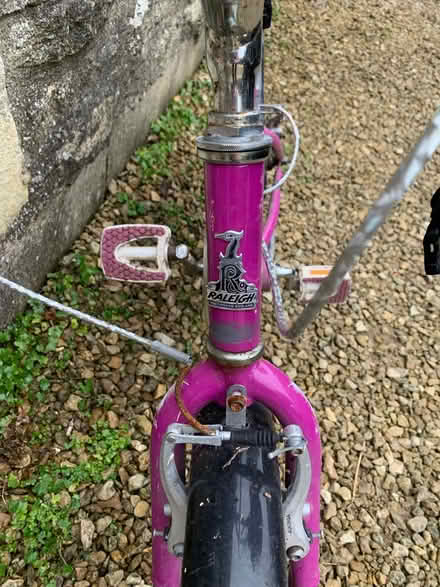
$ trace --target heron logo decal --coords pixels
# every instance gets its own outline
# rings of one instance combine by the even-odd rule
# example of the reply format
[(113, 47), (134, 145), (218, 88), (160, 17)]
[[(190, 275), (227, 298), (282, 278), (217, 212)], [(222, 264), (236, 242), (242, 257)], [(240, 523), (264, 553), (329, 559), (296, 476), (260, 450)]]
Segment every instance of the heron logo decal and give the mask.
[(219, 277), (218, 281), (208, 282), (207, 292), (208, 302), (209, 306), (213, 308), (232, 310), (250, 310), (256, 308), (258, 296), (258, 290), (255, 285), (246, 281), (243, 276), (246, 272), (243, 266), (242, 258), (242, 254), (238, 255), (238, 250), (241, 238), (243, 237), (244, 231), (239, 232), (231, 230), (215, 235), (216, 238), (222, 239), (228, 242), (225, 254), (220, 253), (219, 273)]

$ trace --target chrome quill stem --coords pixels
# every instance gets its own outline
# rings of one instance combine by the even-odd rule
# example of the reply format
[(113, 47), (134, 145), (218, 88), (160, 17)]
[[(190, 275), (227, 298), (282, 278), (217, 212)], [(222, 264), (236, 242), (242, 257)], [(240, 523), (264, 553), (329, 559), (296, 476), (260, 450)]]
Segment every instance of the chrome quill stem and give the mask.
[(202, 0), (207, 22), (206, 49), (208, 68), (215, 87), (215, 104), (209, 120), (210, 134), (237, 136), (262, 130), (262, 116), (259, 109), (263, 99), (263, 36), (262, 21), (264, 0)]

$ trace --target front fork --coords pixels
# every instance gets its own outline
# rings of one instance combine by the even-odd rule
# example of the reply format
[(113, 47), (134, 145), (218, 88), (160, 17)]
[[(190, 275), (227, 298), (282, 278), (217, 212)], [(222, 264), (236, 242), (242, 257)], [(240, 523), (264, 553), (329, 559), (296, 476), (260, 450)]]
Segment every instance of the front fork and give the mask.
[[(290, 587), (317, 587), (319, 583), (320, 488), (321, 450), (318, 423), (312, 408), (301, 390), (292, 383), (286, 375), (266, 360), (261, 359), (249, 366), (238, 368), (226, 368), (220, 366), (211, 360), (198, 364), (188, 373), (182, 386), (182, 398), (188, 410), (195, 415), (208, 404), (213, 402), (225, 406), (226, 392), (231, 385), (241, 385), (246, 388), (248, 405), (254, 402), (263, 403), (279, 420), (283, 427), (294, 424), (300, 427), (307, 442), (311, 471), (311, 481), (303, 517), (311, 541), (309, 554), (297, 562), (291, 562)], [(171, 388), (158, 409), (154, 424), (151, 442), (151, 484), (153, 539), (153, 587), (180, 587), (181, 575), (181, 559), (169, 553), (166, 536), (170, 523), (168, 502), (160, 478), (160, 456), (162, 443), (169, 425), (178, 422), (184, 423), (184, 418), (177, 405), (173, 388)], [(184, 462), (182, 445), (174, 451), (177, 469), (183, 470)], [(292, 459), (291, 475), (294, 480), (294, 460)]]

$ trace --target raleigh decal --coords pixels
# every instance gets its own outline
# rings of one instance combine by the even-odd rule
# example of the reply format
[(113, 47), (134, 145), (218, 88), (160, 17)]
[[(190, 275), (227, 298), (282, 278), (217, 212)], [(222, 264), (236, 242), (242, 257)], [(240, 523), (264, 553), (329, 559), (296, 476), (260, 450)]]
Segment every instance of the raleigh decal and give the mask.
[(255, 309), (258, 301), (258, 288), (254, 285), (241, 278), (245, 273), (242, 261), (242, 254), (238, 255), (239, 242), (243, 236), (244, 230), (239, 232), (230, 230), (214, 236), (229, 242), (225, 254), (220, 253), (219, 274), (219, 279), (208, 283), (207, 291), (208, 303), (210, 307), (214, 308), (232, 310), (246, 310)]

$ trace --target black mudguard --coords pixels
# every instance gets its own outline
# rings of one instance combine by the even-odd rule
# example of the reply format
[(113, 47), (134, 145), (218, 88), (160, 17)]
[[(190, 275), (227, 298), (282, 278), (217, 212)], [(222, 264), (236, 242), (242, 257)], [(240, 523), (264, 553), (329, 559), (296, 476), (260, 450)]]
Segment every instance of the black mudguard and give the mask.
[[(191, 482), (182, 573), (182, 587), (287, 587), (287, 565), (285, 553), (279, 468), (276, 459), (270, 460), (267, 456), (269, 449), (252, 447), (242, 450), (237, 447), (219, 447), (193, 446), (191, 473)], [(248, 411), (249, 426), (260, 428), (271, 428), (271, 416), (262, 406), (252, 406)]]

